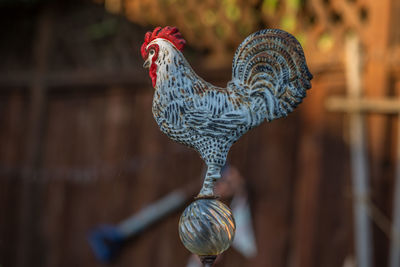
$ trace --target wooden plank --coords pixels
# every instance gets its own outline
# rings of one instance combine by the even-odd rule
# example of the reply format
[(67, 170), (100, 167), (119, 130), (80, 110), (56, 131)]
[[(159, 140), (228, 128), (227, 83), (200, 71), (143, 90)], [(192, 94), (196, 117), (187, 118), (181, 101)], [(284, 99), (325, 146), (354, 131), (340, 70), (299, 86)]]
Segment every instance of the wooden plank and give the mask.
[[(389, 88), (389, 75), (390, 67), (386, 58), (390, 58), (392, 55), (385, 56), (389, 50), (390, 37), (392, 26), (391, 22), (392, 16), (391, 8), (392, 4), (392, 0), (377, 1), (373, 0), (368, 1), (369, 20), (365, 32), (367, 33), (365, 42), (366, 46), (366, 51), (365, 71), (363, 81), (365, 89), (365, 96), (373, 98), (379, 98), (387, 96)], [(384, 158), (385, 128), (388, 119), (376, 114), (373, 114), (367, 118), (368, 125), (369, 141), (369, 145), (371, 152), (374, 156), (372, 163), (372, 179), (379, 179), (378, 176), (381, 166), (379, 161)]]
[(28, 266), (31, 262), (40, 257), (38, 251), (43, 252), (40, 248), (42, 239), (38, 230), (39, 228), (38, 214), (40, 214), (39, 200), (40, 196), (38, 184), (32, 182), (35, 174), (40, 166), (42, 137), (45, 118), (45, 106), (46, 102), (44, 78), (47, 67), (47, 59), (51, 37), (53, 22), (53, 10), (49, 7), (45, 7), (40, 14), (37, 26), (37, 39), (34, 45), (33, 58), (35, 65), (35, 73), (31, 82), (28, 129), (25, 146), (25, 155), (20, 193), (19, 222), (17, 237), (18, 243), (18, 254), (16, 266)]
[[(92, 87), (101, 88), (105, 86), (105, 85), (110, 86), (138, 87), (135, 89), (144, 89), (151, 86), (151, 83), (146, 70), (138, 68), (114, 71), (92, 70), (72, 70), (49, 72), (42, 78), (47, 87), (47, 90), (57, 91), (60, 90), (70, 90), (77, 87)], [(0, 75), (0, 87), (2, 91), (8, 88), (22, 89), (30, 86), (32, 80), (35, 76), (35, 74), (28, 72), (19, 72), (4, 73)], [(200, 69), (199, 75), (206, 76), (209, 81), (221, 81), (221, 76), (225, 77), (228, 72), (227, 69), (220, 69), (211, 71), (204, 69)]]
[[(43, 78), (43, 82), (48, 86), (47, 90), (65, 90), (65, 86), (69, 90), (76, 87), (101, 87), (105, 85), (127, 85), (139, 87), (148, 83), (146, 73), (144, 70), (139, 69), (135, 69), (119, 71), (112, 71), (90, 70), (84, 69), (86, 70), (71, 70), (51, 72), (47, 73)], [(0, 77), (0, 88), (23, 88), (29, 86), (34, 76), (31, 72), (17, 72), (3, 73)]]
[[(396, 157), (396, 161), (395, 159), (396, 164), (395, 168), (396, 168), (395, 174), (393, 196), (393, 213), (392, 211), (393, 220), (391, 232), (391, 240), (389, 256), (389, 267), (395, 267), (400, 266), (400, 111), (397, 118), (397, 142)], [(400, 96), (400, 80), (397, 84), (397, 92)]]
[[(108, 71), (96, 69), (73, 70), (55, 71), (48, 71), (42, 79), (47, 86), (46, 91), (73, 90), (78, 87), (82, 90), (85, 87), (103, 88), (105, 86), (122, 86), (126, 88), (135, 87), (135, 90), (146, 89), (151, 86), (151, 83), (146, 70), (139, 68), (126, 69), (115, 71)], [(0, 73), (0, 92), (11, 89), (19, 90), (30, 86), (35, 74), (28, 71), (15, 71), (11, 72)], [(231, 68), (222, 68), (213, 70), (201, 68), (196, 68), (196, 72), (202, 77), (205, 77), (208, 82), (227, 82), (230, 78)], [(340, 73), (344, 70), (338, 65), (325, 65), (313, 66), (313, 74), (318, 75), (325, 73)]]
[(400, 112), (400, 100), (391, 98), (381, 99), (368, 99), (364, 98), (360, 99), (353, 99), (346, 97), (329, 97), (326, 102), (326, 108), (330, 111), (350, 112), (354, 112), (388, 114), (396, 114)]
[(296, 136), (298, 146), (296, 149), (296, 167), (295, 178), (293, 188), (293, 220), (289, 258), (289, 266), (298, 267), (310, 267), (319, 266), (315, 259), (320, 250), (316, 245), (318, 220), (318, 214), (320, 202), (320, 196), (319, 194), (322, 180), (323, 152), (323, 138), (325, 123), (325, 117), (323, 103), (327, 90), (320, 89), (328, 89), (319, 85), (327, 77), (319, 76), (315, 76), (312, 82), (313, 88), (309, 91), (304, 103), (298, 108), (302, 111), (300, 119), (301, 129)]
[[(372, 98), (381, 98), (391, 95), (390, 65), (387, 60), (393, 57), (391, 40), (393, 32), (393, 29), (397, 27), (393, 20), (398, 14), (393, 13), (393, 5), (397, 0), (386, 0), (382, 1), (368, 0), (368, 20), (365, 31), (367, 37), (365, 45), (366, 50), (364, 80), (365, 96)], [(378, 114), (372, 114), (367, 118), (368, 136), (368, 151), (371, 155), (369, 163), (371, 183), (371, 197), (375, 205), (381, 209), (386, 209), (387, 205), (389, 201), (386, 187), (384, 186), (385, 180), (389, 180), (388, 173), (387, 162), (391, 158), (389, 146), (387, 144), (390, 137), (389, 131), (391, 119), (387, 116), (382, 116)], [(388, 243), (387, 238), (383, 232), (374, 227), (374, 234), (375, 244), (375, 264), (381, 266), (386, 266), (388, 258)], [(384, 212), (390, 212), (389, 210)]]
[(315, 245), (317, 220), (319, 189), (321, 181), (320, 176), (321, 170), (318, 165), (322, 165), (321, 159), (322, 157), (321, 144), (317, 140), (321, 140), (320, 137), (321, 132), (307, 133), (303, 133), (299, 145), (297, 182), (295, 185), (295, 194), (293, 199), (294, 203), (294, 224), (292, 246), (292, 254), (289, 266), (298, 267), (310, 267), (317, 266), (315, 260), (315, 255), (318, 250)]
[[(26, 122), (25, 115), (25, 102), (22, 92), (14, 91), (6, 98), (0, 98), (0, 120), (1, 124), (0, 137), (0, 161), (4, 168), (18, 168), (21, 161), (24, 136), (24, 131), (23, 126)], [(0, 174), (0, 241), (0, 258), (3, 266), (16, 266), (16, 261), (18, 244), (15, 236), (18, 230), (18, 209), (15, 208), (19, 202), (19, 197), (20, 181), (16, 172), (12, 173), (6, 173), (4, 172)]]

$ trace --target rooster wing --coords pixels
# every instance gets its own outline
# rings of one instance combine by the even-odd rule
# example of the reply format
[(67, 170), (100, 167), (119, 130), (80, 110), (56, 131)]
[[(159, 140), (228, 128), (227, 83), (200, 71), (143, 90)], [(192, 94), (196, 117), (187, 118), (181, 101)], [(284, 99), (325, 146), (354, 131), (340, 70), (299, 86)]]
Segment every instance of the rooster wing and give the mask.
[(245, 104), (244, 106), (238, 105), (234, 106), (232, 103), (232, 99), (238, 97), (224, 88), (220, 88), (212, 85), (206, 82), (199, 77), (197, 77), (193, 82), (194, 86), (193, 87), (194, 94), (190, 95), (190, 99), (185, 99), (184, 104), (185, 106), (183, 120), (186, 126), (196, 133), (202, 135), (218, 138), (227, 137), (237, 130), (238, 125), (246, 125), (249, 120), (249, 111)]

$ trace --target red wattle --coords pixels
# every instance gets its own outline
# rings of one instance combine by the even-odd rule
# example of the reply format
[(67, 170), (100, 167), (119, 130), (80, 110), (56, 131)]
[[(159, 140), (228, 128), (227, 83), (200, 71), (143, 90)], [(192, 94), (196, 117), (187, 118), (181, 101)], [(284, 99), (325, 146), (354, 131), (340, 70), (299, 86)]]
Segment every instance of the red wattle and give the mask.
[(152, 63), (150, 68), (149, 70), (149, 74), (151, 78), (152, 82), (152, 86), (155, 87), (156, 85), (157, 75), (156, 73), (157, 69), (157, 65), (154, 63)]
[(157, 64), (155, 63), (158, 58), (159, 52), (159, 47), (157, 44), (153, 44), (148, 48), (148, 52), (150, 49), (154, 49), (155, 51), (154, 55), (152, 58), (152, 62), (149, 70), (149, 74), (151, 78), (153, 87), (157, 86), (156, 85), (157, 77)]

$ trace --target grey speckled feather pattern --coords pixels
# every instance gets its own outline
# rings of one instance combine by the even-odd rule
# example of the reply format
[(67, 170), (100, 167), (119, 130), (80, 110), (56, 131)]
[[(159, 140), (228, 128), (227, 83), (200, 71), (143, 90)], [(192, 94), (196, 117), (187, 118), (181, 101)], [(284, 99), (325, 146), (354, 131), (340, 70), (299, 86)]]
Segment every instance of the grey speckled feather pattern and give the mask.
[(312, 76), (308, 70), (302, 48), (298, 41), (290, 34), (281, 30), (273, 29), (265, 29), (252, 34), (246, 38), (238, 48), (233, 59), (232, 72), (232, 79), (225, 88), (216, 87), (200, 78), (192, 69), (182, 54), (170, 41), (160, 38), (153, 40), (147, 47), (158, 45), (158, 56), (155, 62), (157, 69), (157, 77), (153, 102), (153, 115), (162, 132), (168, 135), (173, 140), (193, 148), (198, 151), (206, 163), (208, 168), (203, 186), (199, 196), (213, 196), (214, 181), (220, 177), (220, 170), (224, 166), (229, 149), (242, 135), (265, 120), (269, 121), (286, 116), (302, 101), (311, 85)]

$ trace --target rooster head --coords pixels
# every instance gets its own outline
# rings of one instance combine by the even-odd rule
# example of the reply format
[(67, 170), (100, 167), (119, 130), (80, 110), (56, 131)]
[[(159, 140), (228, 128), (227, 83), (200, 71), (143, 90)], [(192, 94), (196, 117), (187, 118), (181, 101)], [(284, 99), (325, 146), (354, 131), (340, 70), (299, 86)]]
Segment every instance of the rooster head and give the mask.
[(153, 32), (147, 32), (144, 39), (144, 42), (141, 47), (141, 54), (146, 63), (142, 66), (149, 69), (149, 74), (152, 80), (153, 87), (155, 87), (157, 78), (157, 69), (156, 60), (158, 59), (160, 50), (160, 45), (167, 43), (174, 48), (180, 51), (182, 51), (186, 43), (178, 29), (175, 27), (166, 26), (165, 28), (158, 27), (153, 30)]

